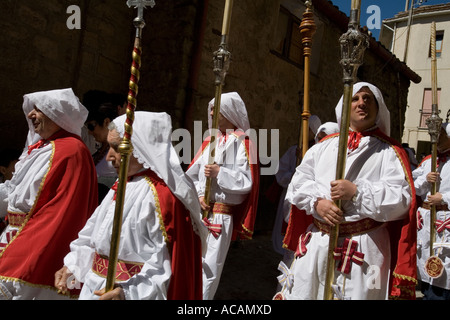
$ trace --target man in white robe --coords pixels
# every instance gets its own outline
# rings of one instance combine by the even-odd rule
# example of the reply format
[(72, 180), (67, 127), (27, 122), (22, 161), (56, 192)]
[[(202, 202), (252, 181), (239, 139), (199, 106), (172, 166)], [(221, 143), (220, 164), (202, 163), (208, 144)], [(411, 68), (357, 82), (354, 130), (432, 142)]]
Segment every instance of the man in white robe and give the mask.
[(317, 144), (321, 140), (327, 136), (331, 134), (339, 133), (339, 129), (340, 129), (337, 123), (333, 122), (327, 122), (323, 124), (317, 129), (317, 131), (315, 135), (315, 141)]
[[(418, 209), (417, 214), (418, 221), (417, 242), (417, 263), (419, 279), (421, 280), (421, 290), (424, 295), (424, 300), (450, 300), (450, 212), (448, 206), (450, 202), (450, 128), (449, 123), (443, 123), (437, 146), (438, 151), (437, 164), (437, 172), (431, 172), (431, 155), (425, 158), (417, 169), (414, 170), (413, 175), (415, 179), (414, 183), (416, 190), (418, 196), (422, 197), (423, 202)], [(425, 264), (430, 255), (430, 206), (435, 204), (436, 212), (436, 225), (432, 227), (436, 228), (436, 238), (433, 245), (434, 253), (443, 263), (442, 273), (438, 276), (439, 272), (432, 278), (425, 270)], [(437, 192), (431, 196), (431, 184), (437, 182)]]
[[(255, 151), (251, 140), (245, 135), (250, 128), (250, 126), (245, 105), (240, 96), (235, 92), (222, 94), (219, 121), (219, 133), (215, 153), (215, 164), (208, 165), (209, 151), (209, 138), (205, 140), (201, 149), (197, 154), (186, 173), (193, 181), (199, 196), (202, 209), (210, 211), (210, 215), (203, 220), (210, 231), (207, 240), (208, 246), (206, 254), (203, 258), (203, 300), (212, 300), (216, 292), (231, 241), (240, 237), (251, 240), (256, 213), (259, 183), (259, 168)], [(210, 197), (210, 205), (206, 206), (204, 199), (206, 180), (208, 176), (212, 178)], [(214, 99), (208, 104), (209, 118), (209, 128), (211, 128), (213, 113)]]
[[(120, 299), (133, 300), (150, 299), (154, 300), (167, 299), (201, 299), (201, 250), (207, 231), (202, 222), (200, 204), (193, 184), (184, 174), (175, 151), (171, 143), (171, 117), (165, 113), (135, 112), (132, 138), (133, 152), (130, 158), (124, 203), (116, 279), (117, 289), (104, 293), (114, 214), (116, 203), (114, 186), (107, 195), (70, 246), (71, 251), (64, 259), (64, 267), (55, 274), (55, 286), (65, 292), (74, 278), (83, 284), (79, 299)], [(113, 120), (108, 137), (110, 148), (107, 157), (118, 170), (120, 166), (120, 155), (118, 148), (124, 133), (125, 114)]]
[(29, 128), (27, 146), (16, 165), (12, 179), (0, 185), (0, 201), (7, 207), (1, 206), (0, 217), (7, 215), (8, 225), (0, 236), (0, 299), (61, 299), (68, 298), (58, 294), (53, 285), (54, 273), (59, 269), (64, 257), (69, 251), (69, 245), (75, 238), (97, 206), (97, 182), (94, 166), (90, 152), (81, 139), (81, 131), (88, 112), (70, 88), (31, 93), (24, 96), (23, 110), (28, 122)]
[[(411, 221), (411, 205), (413, 197), (409, 167), (402, 162), (408, 157), (388, 136), (390, 127), (389, 114), (381, 93), (376, 87), (368, 83), (356, 83), (353, 88), (353, 94), (350, 118), (350, 133), (344, 180), (336, 180), (336, 169), (339, 135), (333, 136), (310, 148), (296, 171), (288, 188), (286, 199), (293, 205), (285, 243), (293, 242), (296, 257), (291, 266), (283, 266), (284, 274), (279, 277), (283, 285), (283, 290), (274, 299), (322, 299), (324, 294), (330, 226), (338, 224), (340, 232), (335, 255), (337, 259), (333, 289), (338, 299), (387, 299), (389, 295), (407, 299), (414, 295), (415, 279), (415, 263), (410, 248), (415, 246), (415, 238), (409, 239), (410, 230), (415, 226), (415, 220)], [(337, 121), (341, 123), (342, 97), (336, 108)], [(303, 230), (294, 231), (308, 219), (314, 222)], [(342, 210), (335, 205), (335, 200), (342, 200)], [(393, 235), (401, 234), (400, 240)], [(305, 216), (300, 215), (302, 211), (307, 212)]]

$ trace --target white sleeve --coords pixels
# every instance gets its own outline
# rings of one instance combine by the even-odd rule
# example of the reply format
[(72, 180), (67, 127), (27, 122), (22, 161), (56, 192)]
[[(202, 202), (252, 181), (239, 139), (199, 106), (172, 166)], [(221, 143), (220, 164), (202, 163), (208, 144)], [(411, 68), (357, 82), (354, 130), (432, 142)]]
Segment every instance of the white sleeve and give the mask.
[(357, 213), (362, 217), (367, 217), (382, 222), (402, 219), (407, 214), (411, 201), (411, 189), (405, 175), (403, 167), (394, 150), (390, 148), (384, 152), (381, 161), (378, 157), (374, 159), (379, 165), (373, 164), (373, 167), (379, 166), (378, 176), (372, 175), (368, 177), (364, 176), (355, 178), (354, 183), (357, 185), (358, 195), (354, 203)]
[(220, 167), (219, 173), (217, 177), (217, 182), (220, 188), (224, 191), (228, 193), (235, 194), (245, 194), (250, 192), (252, 187), (252, 180), (251, 171), (247, 155), (244, 144), (238, 141), (239, 147), (238, 145), (236, 155), (232, 162), (233, 162), (232, 167), (226, 164)]
[(85, 277), (86, 275), (92, 267), (95, 250), (91, 245), (91, 238), (95, 224), (97, 215), (98, 208), (88, 220), (86, 224), (83, 228), (78, 234), (78, 238), (71, 242), (70, 247), (70, 252), (65, 256), (64, 261), (64, 265), (73, 273), (77, 280), (81, 282), (85, 282)]
[(315, 170), (316, 164), (316, 153), (321, 153), (321, 151), (317, 149), (322, 145), (315, 145), (306, 152), (301, 164), (297, 167), (289, 185), (287, 189), (286, 198), (287, 201), (301, 210), (305, 210), (307, 214), (312, 214), (317, 218), (319, 217), (315, 211), (314, 204), (319, 198), (324, 199), (330, 199), (330, 194), (329, 186), (326, 188), (316, 182)]
[(8, 188), (9, 180), (5, 182), (0, 184), (0, 219), (2, 219), (7, 215), (8, 201)]
[(421, 165), (413, 171), (414, 181), (414, 186), (416, 190), (416, 194), (424, 198), (430, 190), (431, 186), (427, 181), (426, 178), (427, 174), (431, 171), (431, 160), (429, 159), (424, 161)]
[(450, 161), (447, 161), (442, 167), (440, 172), (441, 182), (438, 189), (439, 191), (442, 195), (442, 200), (448, 205), (450, 205), (450, 191), (448, 187), (449, 175), (449, 173)]
[[(390, 148), (384, 152), (379, 153), (365, 162), (363, 168), (353, 181), (357, 186), (358, 194), (354, 202), (348, 201), (343, 201), (343, 210), (350, 216), (368, 217), (378, 221), (389, 221), (401, 219), (408, 211), (411, 200), (411, 190), (402, 166), (394, 150)], [(286, 198), (291, 204), (295, 205), (300, 209), (319, 218), (314, 208), (315, 203), (319, 198), (331, 200), (329, 182), (335, 179), (335, 170), (326, 167), (324, 163), (334, 163), (331, 158), (327, 161), (322, 160), (320, 169), (317, 164), (321, 158), (321, 154), (327, 151), (320, 146), (327, 146), (324, 142), (310, 148), (296, 171), (288, 188)]]
[(200, 181), (201, 180), (199, 176), (200, 170), (202, 166), (201, 164), (202, 162), (202, 155), (194, 162), (186, 172), (186, 174), (192, 181), (193, 182), (199, 197), (204, 195), (205, 184)]

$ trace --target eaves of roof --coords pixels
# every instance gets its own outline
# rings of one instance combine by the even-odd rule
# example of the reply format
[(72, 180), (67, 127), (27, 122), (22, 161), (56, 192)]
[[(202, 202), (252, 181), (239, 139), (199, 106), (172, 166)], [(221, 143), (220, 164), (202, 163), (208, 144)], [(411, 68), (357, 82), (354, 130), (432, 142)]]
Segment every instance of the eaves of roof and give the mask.
[[(445, 15), (450, 15), (450, 3), (446, 4), (426, 5), (413, 9), (415, 20), (419, 17), (424, 17), (432, 15), (434, 16)], [(409, 15), (409, 11), (403, 11), (396, 14), (393, 18), (384, 19), (383, 22), (388, 23), (400, 21), (407, 20)]]

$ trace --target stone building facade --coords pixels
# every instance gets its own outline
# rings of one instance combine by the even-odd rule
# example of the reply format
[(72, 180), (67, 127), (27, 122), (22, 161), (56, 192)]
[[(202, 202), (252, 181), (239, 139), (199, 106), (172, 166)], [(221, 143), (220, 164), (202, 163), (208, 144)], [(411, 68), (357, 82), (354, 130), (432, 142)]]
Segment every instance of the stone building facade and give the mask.
[(405, 117), (405, 126), (402, 137), (402, 142), (407, 143), (416, 150), (416, 156), (419, 162), (425, 156), (431, 153), (431, 143), (426, 120), (431, 114), (431, 98), (432, 80), (430, 43), (432, 21), (436, 27), (437, 73), (438, 107), (440, 111), (439, 116), (445, 121), (450, 117), (450, 107), (448, 103), (450, 96), (450, 68), (450, 56), (448, 49), (450, 42), (448, 35), (450, 31), (450, 3), (434, 5), (424, 5), (413, 9), (411, 13), (411, 20), (409, 20), (409, 11), (400, 12), (393, 17), (383, 21), (383, 27), (380, 33), (380, 41), (390, 48), (392, 52), (407, 62), (411, 69), (421, 76), (423, 81), (411, 85), (409, 92)]
[[(0, 92), (3, 98), (0, 110), (0, 129), (3, 140), (3, 146), (21, 148), (23, 147), (28, 129), (22, 109), (23, 95), (31, 92), (72, 87), (80, 99), (86, 90), (99, 89), (110, 91), (126, 91), (130, 72), (132, 27), (129, 22), (133, 20), (133, 11), (128, 9), (123, 1), (88, 1), (84, 0), (62, 1), (57, 0), (41, 1), (19, 1), (5, 0), (0, 5), (0, 26), (2, 30), (0, 34), (0, 75)], [(81, 29), (68, 29), (67, 22), (71, 16), (67, 9), (72, 5), (77, 5), (80, 9)]]

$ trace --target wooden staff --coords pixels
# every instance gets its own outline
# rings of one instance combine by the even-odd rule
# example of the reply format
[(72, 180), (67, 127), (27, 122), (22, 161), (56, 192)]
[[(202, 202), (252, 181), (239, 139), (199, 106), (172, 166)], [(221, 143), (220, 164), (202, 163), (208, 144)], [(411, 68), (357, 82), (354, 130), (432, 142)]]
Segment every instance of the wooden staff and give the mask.
[(121, 160), (119, 170), (118, 187), (116, 193), (116, 201), (111, 240), (108, 269), (105, 292), (111, 291), (114, 287), (116, 275), (117, 267), (119, 246), (123, 215), (123, 210), (126, 186), (130, 156), (133, 150), (131, 139), (133, 131), (132, 127), (134, 120), (134, 114), (137, 103), (136, 97), (138, 93), (138, 84), (140, 77), (141, 58), (142, 48), (141, 44), (142, 34), (142, 30), (145, 26), (145, 22), (143, 18), (143, 11), (148, 6), (154, 7), (155, 3), (153, 0), (130, 0), (126, 2), (129, 7), (133, 6), (138, 9), (138, 16), (134, 20), (134, 24), (136, 28), (136, 35), (132, 57), (131, 77), (129, 83), (128, 104), (126, 114), (127, 118), (124, 127), (124, 136), (118, 148), (121, 155)]
[[(232, 12), (233, 0), (226, 0), (223, 19), (221, 43), (218, 51), (214, 52), (214, 68), (213, 70), (216, 76), (215, 79), (215, 97), (213, 111), (213, 116), (211, 132), (211, 138), (209, 148), (210, 152), (209, 153), (208, 164), (210, 165), (214, 164), (217, 135), (218, 133), (218, 122), (220, 109), (222, 90), (225, 78), (229, 68), (230, 59), (231, 55), (227, 48), (228, 37), (229, 33)], [(209, 206), (210, 200), (210, 194), (212, 181), (212, 177), (207, 177), (206, 181), (204, 199), (205, 203)], [(205, 210), (203, 212), (203, 217), (207, 217), (209, 211)]]
[(310, 110), (310, 60), (312, 45), (312, 39), (316, 29), (312, 7), (312, 3), (309, 0), (305, 2), (306, 7), (300, 27), (300, 31), (302, 39), (304, 62), (304, 86), (303, 105), (301, 130), (301, 134), (299, 137), (299, 141), (298, 146), (302, 148), (302, 154), (297, 153), (297, 166), (299, 165), (309, 147), (309, 119), (311, 115)]
[[(359, 30), (361, 0), (352, 0), (349, 24), (347, 32), (341, 36), (340, 40), (341, 48), (341, 59), (340, 64), (342, 65), (344, 73), (343, 79), (344, 85), (343, 102), (341, 118), (337, 165), (336, 168), (336, 180), (341, 180), (345, 178), (345, 169), (347, 153), (347, 147), (351, 106), (353, 91), (353, 84), (356, 80), (356, 76), (358, 68), (363, 62), (364, 51), (368, 47), (369, 43), (367, 36)], [(334, 270), (335, 266), (334, 253), (339, 235), (339, 225), (337, 224), (330, 228), (326, 276), (324, 294), (324, 300), (333, 300), (333, 294), (332, 285), (334, 281)], [(334, 203), (341, 209), (341, 199)]]
[[(431, 168), (431, 172), (436, 172), (437, 168), (437, 145), (441, 128), (442, 120), (439, 116), (437, 93), (437, 71), (436, 48), (436, 26), (434, 20), (431, 25), (431, 70), (432, 92), (432, 112), (430, 117), (426, 121), (428, 128), (432, 149)], [(433, 245), (435, 241), (436, 233), (435, 227), (436, 215), (436, 209), (435, 205), (431, 205), (430, 212), (430, 257), (434, 256), (434, 250)], [(432, 183), (430, 192), (433, 196), (437, 191), (437, 183)]]

